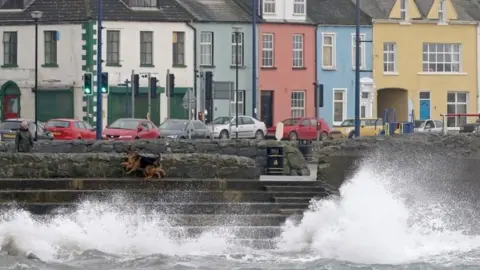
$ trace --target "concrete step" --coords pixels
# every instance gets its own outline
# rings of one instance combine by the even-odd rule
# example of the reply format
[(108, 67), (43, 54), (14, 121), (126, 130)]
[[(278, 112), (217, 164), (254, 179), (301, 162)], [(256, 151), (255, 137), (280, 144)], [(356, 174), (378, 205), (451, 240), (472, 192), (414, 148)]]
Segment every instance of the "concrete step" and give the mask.
[[(276, 214), (280, 213), (280, 209), (304, 209), (308, 207), (308, 203), (229, 203), (171, 203), (153, 202), (151, 203), (128, 203), (128, 205), (117, 206), (121, 210), (126, 210), (127, 208), (138, 209), (145, 209), (146, 212), (154, 211), (169, 214), (229, 214), (233, 215), (246, 214)], [(15, 204), (9, 203), (0, 203), (0, 211), (15, 208), (20, 208), (35, 214), (48, 214), (65, 211), (72, 210), (79, 204), (75, 203), (19, 203)], [(117, 207), (112, 205), (112, 208)]]
[(279, 210), (280, 213), (284, 215), (291, 216), (296, 216), (303, 215), (303, 213), (309, 209), (306, 208), (283, 208)]
[[(164, 179), (146, 180), (139, 178), (127, 178), (123, 179), (0, 179), (0, 190), (64, 190), (68, 189), (79, 190), (87, 190), (136, 189), (175, 190), (265, 190), (265, 183), (258, 180), (206, 179)], [(320, 184), (315, 181), (308, 182), (282, 181), (269, 181), (268, 185), (289, 187), (304, 186), (314, 187)]]
[(262, 215), (258, 214), (252, 215), (228, 215), (230, 214), (222, 215), (210, 215), (198, 214), (196, 215), (167, 215), (163, 216), (170, 226), (278, 226), (284, 223), (287, 218), (294, 218), (298, 220), (301, 219), (302, 215), (293, 216), (278, 214), (266, 214)]
[[(12, 201), (30, 203), (40, 202), (44, 203), (49, 202), (73, 202), (83, 200), (110, 200), (115, 197), (120, 196), (128, 201), (141, 202), (191, 202), (274, 202), (273, 195), (265, 191), (242, 191), (234, 190), (212, 191), (195, 191), (191, 190), (187, 191), (171, 190), (112, 190), (0, 190), (0, 202), (8, 202)], [(287, 196), (288, 192), (278, 192), (274, 195), (283, 196)]]
[(311, 197), (274, 197), (275, 202), (280, 203), (305, 203), (309, 204), (312, 199)]
[(277, 243), (275, 240), (269, 239), (237, 239), (228, 241), (231, 245), (249, 248), (257, 250), (269, 250), (276, 249), (277, 247)]
[(213, 233), (227, 238), (244, 239), (271, 239), (279, 236), (281, 232), (281, 226), (230, 226), (226, 227), (212, 226), (195, 226), (191, 227), (164, 227), (158, 228), (169, 237), (174, 239), (189, 238), (197, 237), (204, 233)]
[(315, 196), (325, 196), (328, 194), (327, 193), (323, 187), (319, 186), (303, 186), (305, 185), (298, 186), (294, 186), (274, 185), (267, 185), (266, 188), (269, 192), (273, 193), (278, 192), (297, 192), (314, 193), (318, 194)]

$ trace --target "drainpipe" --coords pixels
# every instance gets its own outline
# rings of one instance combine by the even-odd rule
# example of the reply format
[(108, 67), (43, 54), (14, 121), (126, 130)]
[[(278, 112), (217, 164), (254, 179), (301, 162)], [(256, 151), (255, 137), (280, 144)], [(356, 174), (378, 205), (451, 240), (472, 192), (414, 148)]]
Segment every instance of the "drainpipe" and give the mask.
[[(193, 49), (194, 55), (193, 63), (194, 69), (194, 83), (193, 87), (194, 91), (194, 96), (196, 99), (194, 111), (194, 119), (197, 119), (197, 108), (198, 104), (197, 85), (197, 75), (198, 71), (197, 66), (197, 29), (191, 24), (192, 22), (193, 21), (189, 22), (186, 22), (186, 25), (193, 30), (194, 34), (194, 45)], [(189, 112), (188, 112), (189, 114), (191, 113)]]
[[(315, 28), (315, 56), (314, 60), (315, 74), (315, 80), (313, 84), (314, 86), (314, 94), (317, 90), (318, 82), (318, 68), (317, 64), (318, 58), (318, 25), (316, 25)], [(315, 118), (318, 118), (319, 116), (319, 109), (316, 105), (314, 109), (315, 113)], [(318, 102), (316, 100), (314, 104), (315, 104)], [(318, 105), (320, 104), (316, 104)]]
[(477, 113), (480, 113), (480, 71), (480, 25), (478, 22), (477, 25), (477, 67)]

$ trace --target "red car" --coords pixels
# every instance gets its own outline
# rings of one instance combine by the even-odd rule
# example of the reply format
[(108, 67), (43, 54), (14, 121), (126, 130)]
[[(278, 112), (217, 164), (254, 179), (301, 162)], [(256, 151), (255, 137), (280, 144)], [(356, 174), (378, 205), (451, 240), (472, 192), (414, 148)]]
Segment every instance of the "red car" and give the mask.
[[(316, 119), (312, 117), (301, 117), (297, 118), (290, 118), (282, 121), (284, 128), (282, 140), (317, 140), (317, 129), (320, 134), (320, 140), (326, 140), (329, 138), (329, 134), (330, 130), (326, 122), (321, 118)], [(276, 128), (275, 126), (267, 129), (267, 138), (275, 138)]]
[(155, 139), (160, 138), (160, 132), (156, 125), (150, 121), (145, 119), (126, 118), (122, 118), (117, 120), (103, 130), (102, 139), (109, 140), (123, 140), (146, 139)]
[(96, 138), (96, 133), (95, 129), (89, 124), (83, 121), (75, 119), (67, 119), (60, 118), (48, 120), (45, 124), (45, 128), (53, 134), (54, 139), (63, 140), (67, 140), (84, 139), (88, 140)]

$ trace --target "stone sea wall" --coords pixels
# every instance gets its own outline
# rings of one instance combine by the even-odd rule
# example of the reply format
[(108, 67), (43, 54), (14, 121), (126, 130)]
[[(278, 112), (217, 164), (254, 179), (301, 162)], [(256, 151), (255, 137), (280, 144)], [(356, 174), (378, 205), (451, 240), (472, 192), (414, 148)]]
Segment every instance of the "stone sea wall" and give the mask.
[[(253, 169), (256, 175), (264, 174), (267, 161), (266, 152), (267, 146), (276, 146), (280, 145), (284, 146), (286, 158), (284, 164), (284, 169), (287, 175), (308, 175), (310, 173), (304, 158), (294, 143), (262, 140), (241, 140), (237, 141), (233, 140), (137, 140), (133, 141), (44, 141), (36, 142), (33, 151), (36, 153), (110, 153), (127, 154), (132, 149), (136, 151), (140, 151), (144, 150), (156, 154), (187, 154), (200, 153), (209, 154), (230, 155), (244, 157), (254, 160), (256, 165)], [(14, 144), (9, 142), (0, 145), (0, 152), (14, 152)]]
[[(0, 178), (116, 178), (137, 176), (143, 177), (141, 171), (127, 176), (124, 169), (120, 164), (126, 160), (126, 154), (108, 153), (59, 153), (55, 154), (47, 153), (0, 153)], [(162, 166), (169, 178), (236, 179), (258, 179), (260, 175), (257, 172), (255, 162), (250, 158), (227, 155), (197, 154), (163, 154), (161, 162)]]
[(432, 177), (450, 179), (457, 179), (457, 181), (480, 182), (480, 141), (480, 136), (474, 135), (453, 134), (444, 136), (433, 134), (414, 134), (401, 136), (383, 137), (370, 137), (342, 140), (333, 140), (322, 142), (315, 142), (313, 152), (318, 161), (317, 179), (325, 181), (334, 186), (338, 187), (361, 167), (367, 167), (378, 174), (400, 175), (411, 177), (421, 177), (425, 179)]

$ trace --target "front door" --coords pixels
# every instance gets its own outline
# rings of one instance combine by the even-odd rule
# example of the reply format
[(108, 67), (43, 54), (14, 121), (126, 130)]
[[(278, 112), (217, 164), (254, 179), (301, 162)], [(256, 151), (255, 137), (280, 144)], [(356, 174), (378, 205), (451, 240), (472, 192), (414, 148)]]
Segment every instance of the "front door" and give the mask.
[(430, 92), (420, 92), (420, 97), (419, 101), (420, 105), (420, 116), (419, 114), (420, 120), (426, 120), (430, 119), (430, 110), (431, 112), (430, 103)]
[(6, 95), (8, 96), (4, 96), (4, 102), (3, 113), (4, 119), (19, 118), (20, 116), (20, 96), (14, 95)]
[(261, 91), (261, 118), (260, 120), (264, 122), (267, 127), (272, 127), (273, 125), (273, 91)]

